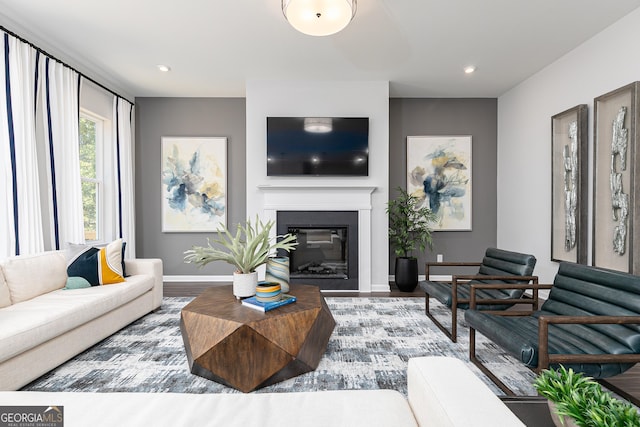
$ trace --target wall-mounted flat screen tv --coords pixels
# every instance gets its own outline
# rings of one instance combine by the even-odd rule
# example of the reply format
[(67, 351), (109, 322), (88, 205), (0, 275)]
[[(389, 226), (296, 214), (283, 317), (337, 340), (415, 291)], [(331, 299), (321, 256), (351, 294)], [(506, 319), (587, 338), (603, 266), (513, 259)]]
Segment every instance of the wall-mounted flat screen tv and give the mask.
[(267, 117), (267, 176), (298, 176), (302, 175), (323, 176), (368, 176), (368, 148), (369, 118), (363, 117), (330, 118), (326, 117)]

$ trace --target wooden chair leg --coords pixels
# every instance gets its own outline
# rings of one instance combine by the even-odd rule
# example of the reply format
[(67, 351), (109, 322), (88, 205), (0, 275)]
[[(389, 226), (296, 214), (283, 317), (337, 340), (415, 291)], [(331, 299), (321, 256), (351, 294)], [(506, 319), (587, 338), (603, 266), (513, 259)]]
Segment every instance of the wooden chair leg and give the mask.
[(483, 364), (477, 359), (476, 354), (476, 345), (475, 341), (476, 331), (471, 327), (469, 327), (469, 357), (471, 362), (493, 382), (508, 396), (515, 396), (515, 393), (494, 374)]
[(452, 298), (451, 303), (452, 301), (451, 310), (452, 314), (451, 319), (452, 319), (451, 328), (451, 334), (450, 339), (451, 337), (452, 342), (457, 342), (457, 318), (458, 296), (458, 285), (456, 277), (454, 275), (452, 285)]
[(430, 296), (427, 292), (426, 294), (425, 301), (425, 314), (427, 315), (429, 314), (429, 310), (430, 304), (429, 305)]
[(436, 319), (431, 313), (429, 309), (429, 301), (430, 297), (429, 294), (426, 294), (425, 303), (425, 313), (428, 318), (453, 342), (456, 342), (456, 338), (452, 333), (451, 331), (447, 330), (445, 326)]
[(451, 319), (452, 317), (451, 330), (451, 334), (450, 338), (453, 343), (457, 342), (457, 307), (452, 307), (452, 314)]

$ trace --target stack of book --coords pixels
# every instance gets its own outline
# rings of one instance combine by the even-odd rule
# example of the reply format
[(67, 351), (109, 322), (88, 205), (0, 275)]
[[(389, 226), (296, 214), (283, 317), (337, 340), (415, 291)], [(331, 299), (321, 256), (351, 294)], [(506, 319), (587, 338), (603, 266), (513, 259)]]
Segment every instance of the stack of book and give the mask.
[(296, 297), (292, 295), (282, 294), (282, 298), (276, 301), (264, 302), (258, 301), (255, 296), (248, 298), (242, 300), (242, 304), (247, 307), (264, 312), (272, 310), (279, 307), (293, 303), (296, 301)]

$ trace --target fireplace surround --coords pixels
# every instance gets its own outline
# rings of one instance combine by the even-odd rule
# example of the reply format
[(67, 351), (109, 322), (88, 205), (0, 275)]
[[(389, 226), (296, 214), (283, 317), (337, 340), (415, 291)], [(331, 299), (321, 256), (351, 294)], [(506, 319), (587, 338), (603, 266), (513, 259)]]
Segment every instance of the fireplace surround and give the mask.
[[(318, 211), (357, 211), (357, 280), (358, 286), (354, 290), (365, 292), (388, 290), (388, 285), (372, 288), (372, 194), (378, 187), (354, 185), (316, 185), (294, 184), (272, 184), (270, 185), (258, 185), (257, 189), (261, 195), (261, 203), (260, 216), (265, 220), (272, 220), (277, 223), (277, 213), (281, 211), (311, 212)], [(271, 232), (276, 235), (276, 226)]]
[(359, 290), (358, 275), (358, 211), (277, 211), (276, 227), (278, 236), (288, 233), (296, 234), (298, 238), (298, 247), (289, 254), (290, 260), (290, 278), (292, 283), (311, 284), (319, 286), (321, 290), (348, 290), (355, 291)]

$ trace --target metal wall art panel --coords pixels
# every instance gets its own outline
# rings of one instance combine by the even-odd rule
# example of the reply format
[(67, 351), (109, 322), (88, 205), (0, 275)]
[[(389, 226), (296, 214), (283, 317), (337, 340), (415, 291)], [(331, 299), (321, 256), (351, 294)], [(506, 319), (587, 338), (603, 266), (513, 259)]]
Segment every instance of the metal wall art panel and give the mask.
[(587, 181), (588, 165), (588, 116), (586, 104), (581, 104), (551, 117), (552, 165), (552, 176), (551, 261), (567, 261), (576, 263), (587, 264), (588, 185)]
[(634, 239), (634, 235), (640, 228), (640, 212), (637, 207), (640, 200), (637, 193), (640, 188), (636, 184), (639, 162), (637, 146), (638, 138), (638, 94), (639, 82), (635, 82), (594, 99), (594, 168), (593, 203), (592, 265), (636, 274), (640, 273), (640, 239)]

